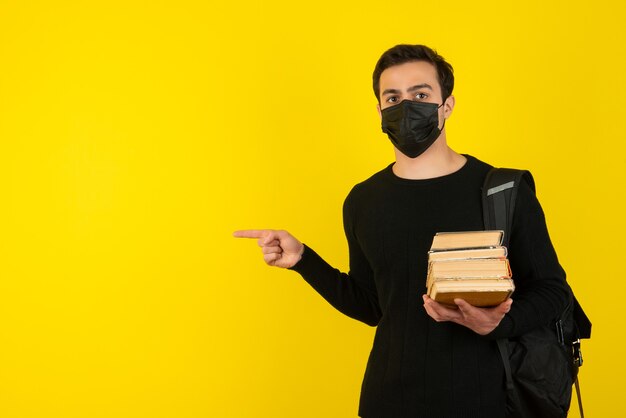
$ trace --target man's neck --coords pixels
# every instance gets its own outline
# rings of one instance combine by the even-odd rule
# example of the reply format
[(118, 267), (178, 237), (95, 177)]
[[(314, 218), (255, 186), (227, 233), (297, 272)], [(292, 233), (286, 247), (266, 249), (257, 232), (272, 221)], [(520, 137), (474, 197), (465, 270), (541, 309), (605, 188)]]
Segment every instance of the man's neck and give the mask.
[(427, 179), (439, 177), (447, 175), (457, 171), (466, 163), (466, 157), (457, 153), (447, 146), (446, 142), (437, 140), (426, 152), (415, 158), (410, 158), (395, 149), (396, 157), (396, 161), (392, 168), (395, 175), (401, 178), (410, 179)]

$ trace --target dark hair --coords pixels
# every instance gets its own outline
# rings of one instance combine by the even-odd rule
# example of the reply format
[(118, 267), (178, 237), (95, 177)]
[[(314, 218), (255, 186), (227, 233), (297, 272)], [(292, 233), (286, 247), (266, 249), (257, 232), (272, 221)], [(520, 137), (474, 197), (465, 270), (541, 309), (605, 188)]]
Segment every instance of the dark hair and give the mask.
[(388, 68), (393, 66), (415, 61), (423, 61), (428, 62), (435, 66), (437, 72), (439, 84), (441, 88), (442, 98), (444, 100), (452, 94), (454, 82), (453, 68), (445, 59), (434, 50), (424, 45), (415, 45), (401, 44), (395, 46), (384, 52), (377, 63), (373, 73), (373, 88), (377, 99), (380, 103), (380, 77), (383, 71)]

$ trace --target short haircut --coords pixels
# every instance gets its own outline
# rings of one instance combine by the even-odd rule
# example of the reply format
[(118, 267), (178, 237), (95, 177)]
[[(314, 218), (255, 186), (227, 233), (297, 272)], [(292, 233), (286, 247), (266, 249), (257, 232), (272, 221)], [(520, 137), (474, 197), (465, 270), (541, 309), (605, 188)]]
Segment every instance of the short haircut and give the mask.
[(447, 99), (452, 93), (454, 85), (453, 67), (440, 55), (434, 50), (424, 45), (415, 45), (401, 44), (395, 46), (384, 52), (377, 63), (373, 73), (373, 88), (377, 99), (380, 104), (380, 77), (383, 71), (390, 67), (410, 62), (423, 61), (431, 63), (436, 69), (443, 100)]

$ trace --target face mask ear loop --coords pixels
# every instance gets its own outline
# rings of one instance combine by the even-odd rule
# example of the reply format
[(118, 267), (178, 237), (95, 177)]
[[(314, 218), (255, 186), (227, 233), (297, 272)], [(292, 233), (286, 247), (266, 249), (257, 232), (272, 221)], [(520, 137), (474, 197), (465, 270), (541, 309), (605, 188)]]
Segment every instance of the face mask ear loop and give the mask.
[[(440, 132), (444, 130), (443, 129), (445, 128), (446, 119), (444, 115), (444, 121), (442, 126), (440, 130)], [(439, 107), (438, 105), (438, 109), (444, 105), (445, 103), (445, 99), (442, 104)]]

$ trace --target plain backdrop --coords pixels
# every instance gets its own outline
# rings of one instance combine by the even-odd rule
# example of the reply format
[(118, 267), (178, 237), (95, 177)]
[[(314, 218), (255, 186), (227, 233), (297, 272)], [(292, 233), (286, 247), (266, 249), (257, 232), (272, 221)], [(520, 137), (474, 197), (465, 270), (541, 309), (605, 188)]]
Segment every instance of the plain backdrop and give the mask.
[(375, 330), (336, 312), (295, 273), (264, 266), (257, 243), (232, 239), (232, 230), (247, 228), (283, 228), (292, 232), (340, 269), (348, 269), (347, 250), (342, 228), (341, 205), (350, 188), (393, 161), (392, 147), (381, 129), (370, 78), (381, 52), (398, 43), (423, 43), (436, 49), (454, 66), (456, 107), (446, 126), (451, 147), (497, 166), (525, 168), (533, 172), (552, 238), (571, 285), (593, 321), (593, 340), (582, 343), (586, 362), (580, 376), (588, 416), (617, 417), (625, 372), (622, 298), (626, 290), (623, 274), (625, 136), (624, 131), (625, 61), (624, 3), (618, 0), (389, 2), (353, 1), (59, 1), (0, 1), (0, 415), (4, 418), (59, 417), (204, 417), (333, 418), (356, 417), (360, 385)]

